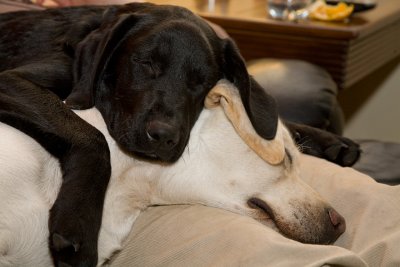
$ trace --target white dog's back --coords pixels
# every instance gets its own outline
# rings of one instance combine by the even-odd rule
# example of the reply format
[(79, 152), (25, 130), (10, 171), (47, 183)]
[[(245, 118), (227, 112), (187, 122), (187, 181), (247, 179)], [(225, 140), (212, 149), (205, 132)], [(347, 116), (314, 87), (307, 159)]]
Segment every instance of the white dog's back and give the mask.
[[(104, 206), (103, 219), (99, 237), (99, 264), (103, 263), (116, 251), (120, 249), (140, 211), (150, 205), (169, 204), (202, 204), (220, 208), (255, 218), (266, 224), (275, 224), (278, 230), (289, 237), (303, 242), (316, 243), (326, 243), (334, 240), (343, 232), (344, 227), (339, 228), (340, 216), (313, 190), (299, 179), (297, 164), (299, 153), (287, 130), (279, 121), (276, 139), (283, 158), (281, 162), (269, 163), (247, 145), (237, 133), (220, 106), (211, 110), (204, 110), (193, 128), (189, 142), (181, 158), (173, 164), (154, 162), (136, 158), (125, 154), (110, 136), (100, 113), (95, 109), (80, 111), (76, 113), (103, 132), (109, 145), (111, 154), (112, 176), (108, 187)], [(15, 129), (0, 123), (0, 215), (0, 266), (51, 266), (52, 263), (48, 249), (48, 212), (55, 200), (62, 181), (58, 162), (38, 144), (32, 139)], [(232, 96), (237, 98), (236, 103), (241, 101), (235, 88), (228, 84), (224, 90), (231, 90)], [(256, 138), (250, 138), (256, 146), (264, 147), (260, 143), (271, 142)], [(242, 106), (242, 111), (235, 111), (242, 121), (248, 119)], [(265, 147), (264, 152), (270, 152)]]
[(48, 233), (47, 225), (49, 206), (54, 202), (61, 179), (57, 160), (50, 156), (39, 144), (29, 137), (8, 125), (0, 124), (1, 137), (0, 142), (0, 212), (0, 266), (51, 266), (50, 256), (47, 243)]

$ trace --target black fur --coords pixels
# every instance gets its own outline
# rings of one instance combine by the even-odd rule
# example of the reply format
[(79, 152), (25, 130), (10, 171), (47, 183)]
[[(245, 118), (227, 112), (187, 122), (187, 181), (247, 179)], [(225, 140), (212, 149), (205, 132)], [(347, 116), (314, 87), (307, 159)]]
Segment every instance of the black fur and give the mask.
[[(237, 86), (251, 121), (258, 133), (266, 139), (274, 139), (278, 117), (275, 102), (248, 74), (243, 60), (233, 42), (218, 38), (206, 22), (185, 9), (177, 7), (135, 3), (122, 6), (75, 7), (40, 11), (25, 11), (0, 15), (0, 120), (21, 130), (35, 139), (52, 154), (59, 159), (63, 173), (63, 183), (56, 201), (50, 212), (49, 226), (50, 232), (50, 249), (56, 265), (67, 264), (74, 266), (95, 266), (97, 261), (97, 238), (101, 222), (103, 201), (111, 170), (108, 146), (102, 134), (75, 115), (60, 101), (65, 99), (68, 107), (78, 109), (97, 107), (105, 120), (110, 133), (124, 150), (131, 153), (172, 163), (179, 158), (188, 140), (190, 131), (203, 107), (204, 97), (220, 78), (227, 78)], [(301, 132), (303, 128), (297, 126), (296, 133)]]

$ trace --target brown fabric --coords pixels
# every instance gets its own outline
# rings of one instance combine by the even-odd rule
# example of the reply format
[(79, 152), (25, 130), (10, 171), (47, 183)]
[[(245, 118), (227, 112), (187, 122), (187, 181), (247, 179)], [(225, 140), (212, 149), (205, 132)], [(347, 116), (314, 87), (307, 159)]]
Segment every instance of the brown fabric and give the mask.
[(303, 244), (288, 239), (252, 219), (221, 210), (202, 206), (181, 205), (149, 208), (137, 220), (122, 252), (116, 255), (110, 266), (256, 266), (355, 266), (353, 267), (400, 266), (400, 186), (391, 187), (377, 183), (370, 178), (350, 168), (342, 168), (322, 160), (307, 156), (302, 156), (302, 172), (305, 180), (316, 189), (346, 218), (347, 230), (333, 246), (311, 245)]

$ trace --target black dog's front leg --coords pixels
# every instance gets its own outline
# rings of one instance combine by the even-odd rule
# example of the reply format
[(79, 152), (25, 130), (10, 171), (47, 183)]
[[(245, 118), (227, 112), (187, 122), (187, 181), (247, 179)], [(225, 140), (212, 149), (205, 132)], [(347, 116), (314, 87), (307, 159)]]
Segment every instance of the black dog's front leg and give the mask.
[(285, 124), (291, 133), (296, 143), (299, 145), (300, 149), (303, 153), (326, 159), (342, 166), (352, 166), (359, 158), (361, 151), (359, 145), (353, 141), (347, 138), (316, 128), (301, 124), (298, 124), (290, 122), (285, 122)]
[(8, 71), (0, 74), (0, 121), (15, 127), (33, 138), (52, 154), (59, 159), (63, 175), (63, 181), (57, 198), (50, 212), (49, 224), (50, 236), (49, 241), (51, 253), (56, 266), (96, 266), (97, 260), (97, 245), (98, 235), (101, 224), (103, 205), (106, 190), (111, 172), (109, 148), (103, 135), (96, 129), (81, 119), (71, 111), (67, 109), (57, 96), (25, 79), (18, 73)]
[(96, 266), (98, 256), (97, 251), (97, 243), (99, 230), (101, 225), (102, 211), (105, 193), (111, 170), (109, 162), (109, 158), (108, 147), (105, 147), (103, 142), (96, 142), (90, 145), (74, 145), (60, 160), (63, 173), (63, 182), (56, 200), (50, 211), (49, 225), (50, 237), (49, 242), (55, 264), (57, 266), (62, 262), (74, 266)]

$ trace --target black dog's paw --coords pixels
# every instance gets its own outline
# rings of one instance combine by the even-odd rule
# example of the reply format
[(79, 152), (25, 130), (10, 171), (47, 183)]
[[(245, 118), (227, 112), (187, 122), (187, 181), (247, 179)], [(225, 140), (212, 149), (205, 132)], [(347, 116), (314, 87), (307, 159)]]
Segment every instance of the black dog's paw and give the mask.
[(352, 166), (358, 160), (361, 153), (361, 150), (358, 144), (351, 140), (347, 138), (339, 136), (335, 136), (333, 144), (328, 143), (324, 145), (328, 145), (323, 152), (325, 158), (330, 161), (338, 164), (342, 166)]
[(300, 149), (303, 153), (326, 159), (327, 160), (342, 166), (351, 166), (359, 159), (361, 152), (360, 146), (355, 142), (349, 139), (329, 132), (303, 125), (294, 125), (292, 124), (290, 128), (295, 142), (299, 145)]
[(85, 214), (80, 214), (79, 208), (71, 209), (60, 209), (60, 206), (54, 205), (50, 212), (49, 227), (50, 232), (49, 241), (49, 246), (55, 267), (96, 267), (98, 259), (97, 248), (97, 232), (92, 230), (93, 224)]

